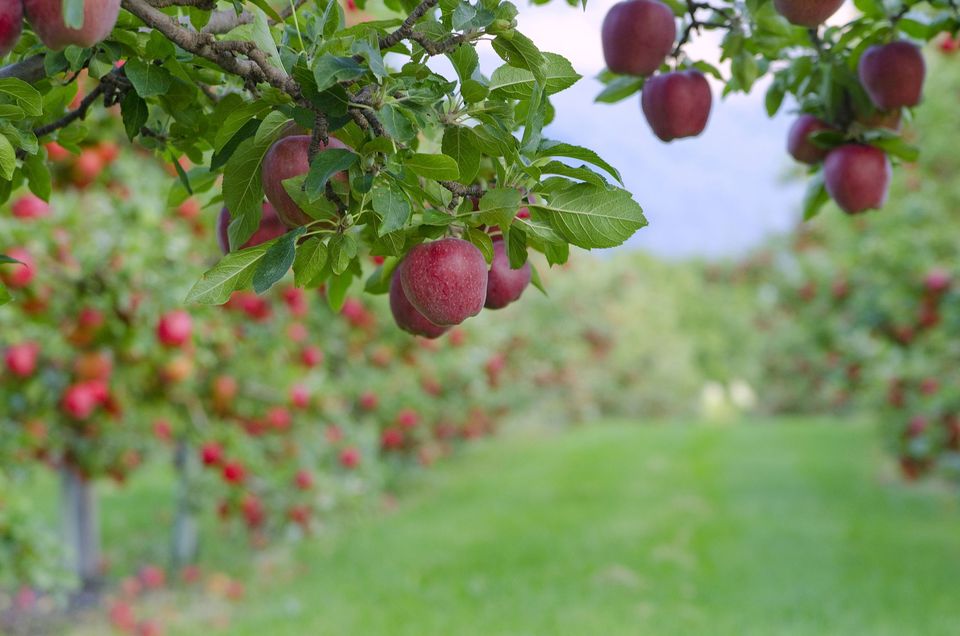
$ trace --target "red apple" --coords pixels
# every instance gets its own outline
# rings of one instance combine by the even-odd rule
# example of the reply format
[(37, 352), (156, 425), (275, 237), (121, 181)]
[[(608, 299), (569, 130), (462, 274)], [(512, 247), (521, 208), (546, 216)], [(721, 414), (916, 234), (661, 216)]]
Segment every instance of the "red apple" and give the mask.
[(941, 268), (935, 268), (928, 272), (924, 279), (924, 287), (927, 293), (936, 296), (940, 296), (947, 292), (952, 284), (952, 280), (950, 272)]
[(809, 114), (802, 114), (794, 123), (789, 132), (787, 145), (789, 154), (798, 162), (813, 165), (823, 161), (829, 151), (812, 143), (810, 136), (816, 132), (834, 129), (829, 124)]
[(201, 457), (202, 463), (206, 466), (220, 465), (223, 460), (223, 449), (217, 442), (206, 442), (201, 448)]
[(298, 384), (292, 387), (290, 395), (291, 403), (295, 408), (302, 409), (308, 408), (310, 403), (310, 393), (306, 386)]
[(680, 138), (699, 136), (706, 127), (712, 105), (712, 96), (709, 84), (703, 74), (698, 71), (673, 72), (655, 76), (647, 80), (642, 92), (641, 101), (643, 111), (656, 136), (665, 142)]
[(342, 466), (349, 469), (355, 468), (359, 465), (361, 457), (358, 449), (354, 447), (347, 447), (341, 451), (339, 458)]
[(29, 252), (22, 248), (18, 247), (13, 247), (3, 251), (7, 256), (21, 262), (20, 263), (0, 264), (0, 280), (8, 286), (12, 288), (23, 288), (30, 284), (34, 279), (36, 266), (34, 261)]
[(32, 376), (36, 369), (39, 350), (39, 345), (33, 342), (29, 342), (10, 346), (5, 353), (5, 364), (8, 371), (15, 376), (22, 378), (26, 378)]
[(494, 240), (494, 257), (488, 275), (487, 295), (484, 306), (489, 309), (500, 309), (519, 299), (531, 279), (531, 266), (528, 261), (518, 269), (512, 269), (506, 251), (504, 240)]
[(72, 418), (78, 420), (86, 420), (92, 415), (99, 403), (97, 392), (93, 389), (95, 388), (88, 383), (81, 383), (69, 386), (63, 395), (61, 403), (64, 412)]
[(674, 47), (677, 33), (674, 13), (668, 6), (656, 0), (628, 0), (614, 5), (607, 14), (603, 22), (601, 34), (604, 57), (609, 70), (616, 73), (643, 76), (652, 74), (661, 66)]
[(846, 144), (831, 151), (827, 156), (824, 167), (825, 188), (833, 200), (848, 214), (856, 214), (867, 210), (880, 208), (885, 204), (892, 171), (889, 160), (884, 152), (876, 147), (862, 144)]
[(313, 477), (310, 472), (304, 469), (297, 470), (294, 481), (297, 488), (301, 490), (308, 490), (312, 488), (314, 482)]
[(162, 316), (157, 325), (156, 332), (159, 342), (166, 347), (181, 347), (190, 340), (192, 332), (192, 320), (190, 314), (182, 310), (177, 310), (168, 313)]
[(434, 324), (425, 318), (409, 301), (402, 287), (399, 270), (402, 264), (394, 271), (391, 281), (389, 296), (389, 301), (392, 314), (397, 325), (403, 330), (411, 334), (428, 338), (437, 338), (447, 331), (448, 327), (442, 327)]
[(14, 217), (27, 220), (39, 218), (47, 216), (50, 210), (49, 205), (40, 198), (30, 193), (22, 196), (12, 203), (11, 210)]
[[(260, 224), (258, 229), (240, 249), (246, 249), (266, 242), (283, 235), (288, 230), (277, 215), (275, 210), (270, 203), (264, 202)], [(217, 238), (221, 251), (225, 254), (229, 253), (229, 237), (228, 232), (231, 216), (228, 208), (222, 208), (217, 221)]]
[(482, 311), (486, 299), (487, 283), (487, 268), (486, 261), (479, 249), (469, 242), (456, 238), (446, 238), (420, 244), (411, 249), (398, 270), (404, 294), (414, 308), (429, 321), (439, 326), (449, 326), (458, 324)]
[(227, 483), (236, 484), (242, 483), (246, 477), (246, 471), (243, 465), (236, 461), (230, 461), (223, 464), (222, 473), (223, 478)]
[[(280, 219), (289, 227), (293, 228), (307, 224), (314, 220), (302, 211), (286, 191), (282, 182), (287, 179), (306, 174), (309, 170), (309, 149), (312, 137), (305, 135), (294, 135), (282, 138), (273, 144), (264, 158), (262, 166), (262, 185), (267, 198), (274, 207)], [(341, 141), (331, 137), (328, 145), (321, 148), (347, 148)]]
[(404, 443), (404, 434), (401, 429), (394, 427), (388, 427), (381, 432), (381, 445), (384, 450), (396, 450), (402, 448)]
[(121, 0), (83, 0), (84, 9), (83, 24), (80, 29), (73, 29), (66, 26), (62, 12), (63, 0), (23, 0), (25, 13), (34, 30), (42, 42), (51, 50), (60, 50), (70, 45), (89, 48), (107, 38), (115, 26), (119, 13)]
[(925, 73), (925, 63), (921, 50), (914, 44), (904, 41), (898, 41), (883, 45), (872, 46), (861, 56), (858, 68), (859, 78), (874, 105), (881, 110), (889, 110), (915, 106), (920, 103)]
[(774, 0), (774, 6), (777, 12), (793, 24), (809, 28), (817, 27), (838, 11), (844, 0)]
[(0, 5), (0, 56), (5, 56), (14, 48), (20, 37), (22, 30), (23, 8), (21, 0), (4, 0)]

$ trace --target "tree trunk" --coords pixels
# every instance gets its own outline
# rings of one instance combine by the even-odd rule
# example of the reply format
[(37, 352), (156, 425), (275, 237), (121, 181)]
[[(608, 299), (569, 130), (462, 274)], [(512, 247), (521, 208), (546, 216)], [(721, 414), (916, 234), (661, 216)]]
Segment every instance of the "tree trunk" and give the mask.
[(61, 470), (61, 513), (64, 542), (70, 569), (74, 574), (79, 584), (78, 592), (73, 600), (75, 604), (85, 605), (96, 599), (101, 583), (101, 550), (97, 504), (93, 484), (70, 467), (65, 466)]
[(191, 488), (194, 477), (196, 461), (189, 445), (185, 439), (178, 439), (174, 454), (174, 464), (178, 480), (178, 487), (175, 516), (173, 528), (171, 548), (171, 563), (173, 570), (177, 571), (185, 566), (194, 562), (197, 556), (199, 540), (199, 527)]

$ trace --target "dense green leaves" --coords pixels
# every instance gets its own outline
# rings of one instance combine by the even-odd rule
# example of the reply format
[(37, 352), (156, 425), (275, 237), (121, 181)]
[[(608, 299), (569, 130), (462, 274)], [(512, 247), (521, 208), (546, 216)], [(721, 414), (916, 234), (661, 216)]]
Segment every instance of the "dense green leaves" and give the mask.
[(570, 243), (586, 249), (618, 246), (647, 224), (641, 208), (627, 191), (617, 188), (603, 188), (587, 183), (580, 183), (549, 192), (549, 201), (531, 203), (530, 207), (544, 214), (556, 230)]

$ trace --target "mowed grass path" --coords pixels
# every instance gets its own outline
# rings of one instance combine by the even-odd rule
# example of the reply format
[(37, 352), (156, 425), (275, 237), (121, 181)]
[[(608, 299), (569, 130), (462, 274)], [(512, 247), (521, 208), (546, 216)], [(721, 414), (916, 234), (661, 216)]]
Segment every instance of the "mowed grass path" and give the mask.
[[(238, 635), (506, 635), (759, 634), (942, 635), (960, 633), (960, 515), (955, 494), (945, 487), (900, 485), (885, 461), (870, 427), (808, 422), (728, 428), (657, 427), (605, 424), (550, 437), (511, 438), (490, 443), (443, 467), (393, 513), (296, 548), (292, 559), (303, 568), (299, 575), (249, 582), (247, 600), (235, 607), (227, 632)], [(172, 634), (211, 634), (209, 625), (195, 626)]]

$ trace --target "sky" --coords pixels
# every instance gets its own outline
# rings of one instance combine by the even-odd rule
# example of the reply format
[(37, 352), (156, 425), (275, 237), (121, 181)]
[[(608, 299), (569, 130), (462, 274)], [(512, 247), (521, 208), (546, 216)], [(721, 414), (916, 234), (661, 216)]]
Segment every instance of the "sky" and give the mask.
[[(566, 5), (562, 0), (543, 6), (521, 5), (518, 30), (531, 37), (541, 50), (558, 53), (569, 59), (584, 79), (570, 89), (552, 97), (558, 116), (545, 132), (548, 137), (583, 145), (596, 151), (620, 170), (626, 185), (643, 208), (650, 224), (629, 241), (628, 246), (646, 249), (664, 257), (677, 258), (696, 256), (717, 257), (740, 254), (773, 233), (790, 228), (799, 217), (804, 187), (802, 178), (797, 178), (793, 162), (786, 153), (786, 135), (793, 118), (788, 109), (771, 121), (762, 107), (766, 84), (757, 85), (752, 94), (719, 99), (719, 85), (714, 84), (714, 104), (707, 130), (700, 137), (663, 144), (651, 132), (643, 116), (637, 96), (615, 105), (593, 103), (602, 86), (594, 78), (604, 67), (600, 37), (601, 23), (615, 0), (589, 0), (586, 11)], [(706, 34), (692, 45), (689, 53), (697, 58), (718, 62), (719, 51), (715, 34)], [(480, 47), (482, 69), (488, 74), (501, 63), (492, 49)]]

